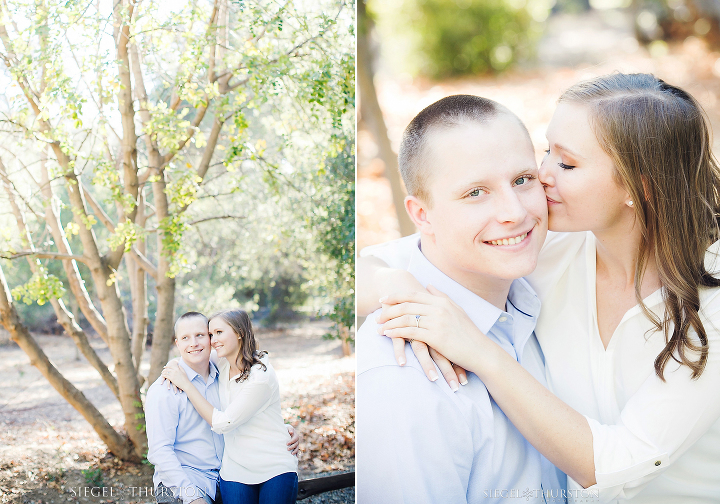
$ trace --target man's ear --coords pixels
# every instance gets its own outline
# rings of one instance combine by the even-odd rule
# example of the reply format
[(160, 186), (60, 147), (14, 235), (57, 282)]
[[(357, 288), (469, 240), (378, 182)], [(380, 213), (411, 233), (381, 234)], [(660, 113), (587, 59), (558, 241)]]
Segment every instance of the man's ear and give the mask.
[(429, 206), (423, 201), (415, 196), (408, 195), (404, 200), (405, 208), (411, 219), (422, 234), (433, 235), (432, 223), (428, 219), (427, 211)]

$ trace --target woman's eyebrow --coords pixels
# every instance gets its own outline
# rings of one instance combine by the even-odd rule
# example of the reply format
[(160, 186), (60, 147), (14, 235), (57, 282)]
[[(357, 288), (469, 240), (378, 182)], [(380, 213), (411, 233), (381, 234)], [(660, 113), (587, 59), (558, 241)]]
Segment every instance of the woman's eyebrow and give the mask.
[(583, 159), (585, 159), (585, 157), (561, 144), (557, 143), (554, 143), (553, 146), (558, 149), (562, 150), (576, 157)]

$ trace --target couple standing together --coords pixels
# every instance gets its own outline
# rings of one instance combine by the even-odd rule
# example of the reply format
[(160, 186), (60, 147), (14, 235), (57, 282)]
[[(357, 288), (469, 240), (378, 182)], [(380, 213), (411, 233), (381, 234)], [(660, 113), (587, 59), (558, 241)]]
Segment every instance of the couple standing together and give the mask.
[[(199, 312), (187, 312), (175, 322), (175, 342), (181, 357), (169, 363), (147, 393), (145, 411), (149, 448), (147, 458), (155, 466), (154, 481), (157, 503), (184, 504), (292, 504), (296, 499), (298, 484), (296, 455), (299, 440), (291, 426), (285, 427), (281, 412), (278, 379), (264, 352), (258, 350), (249, 315), (241, 310), (225, 310), (214, 315), (209, 319)], [(211, 355), (211, 342), (216, 354)]]
[(563, 93), (547, 130), (548, 150), (538, 171), (528, 131), (517, 117), (494, 101), (467, 95), (446, 97), (420, 112), (404, 132), (398, 162), (409, 194), (404, 203), (420, 234), (366, 249), (358, 263), (358, 311), (370, 314), (357, 337), (358, 500), (359, 504), (515, 502), (512, 497), (534, 502), (712, 503), (720, 499), (720, 282), (717, 277), (720, 200), (720, 172), (711, 151), (710, 133), (701, 107), (689, 94), (649, 74), (614, 74), (575, 85)]

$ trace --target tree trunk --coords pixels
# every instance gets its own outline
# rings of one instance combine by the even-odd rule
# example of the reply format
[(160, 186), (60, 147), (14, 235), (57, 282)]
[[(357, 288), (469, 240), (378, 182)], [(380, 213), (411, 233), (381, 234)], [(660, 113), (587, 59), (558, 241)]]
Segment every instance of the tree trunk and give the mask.
[[(159, 226), (157, 233), (158, 268), (156, 288), (157, 292), (157, 309), (153, 334), (150, 369), (148, 376), (148, 383), (151, 384), (159, 377), (163, 367), (167, 362), (169, 353), (174, 337), (174, 315), (175, 279), (168, 276), (170, 272), (170, 262), (164, 241), (171, 238), (168, 233)], [(160, 224), (169, 217), (167, 196), (165, 192), (165, 173), (158, 169), (158, 175), (152, 185), (157, 219)]]
[(11, 337), (29, 357), (31, 364), (37, 368), (54, 388), (90, 423), (95, 431), (113, 454), (122, 459), (135, 462), (140, 462), (141, 458), (135, 451), (132, 443), (117, 432), (113, 428), (89, 400), (57, 370), (20, 320), (12, 302), (2, 267), (0, 265), (0, 318), (3, 325), (9, 333)]
[(361, 112), (362, 118), (368, 125), (378, 144), (380, 157), (385, 164), (385, 175), (390, 182), (393, 200), (401, 234), (405, 236), (416, 232), (415, 226), (407, 214), (404, 203), (405, 193), (398, 169), (397, 155), (393, 152), (380, 106), (378, 101), (373, 79), (373, 74), (371, 57), (368, 38), (370, 27), (370, 21), (367, 17), (365, 9), (365, 1), (361, 0), (358, 4), (359, 25), (357, 39), (357, 54), (358, 88), (360, 92)]
[[(108, 345), (112, 354), (120, 393), (120, 401), (125, 417), (125, 426), (139, 456), (145, 455), (147, 447), (147, 438), (142, 420), (143, 412), (137, 375), (132, 359), (130, 335), (125, 312), (116, 283), (111, 278), (112, 271), (100, 256), (94, 232), (86, 227), (83, 219), (87, 219), (87, 211), (83, 194), (82, 186), (74, 173), (66, 170), (67, 187), (70, 203), (74, 210), (74, 218), (80, 229), (79, 234), (92, 276), (108, 327)], [(55, 153), (61, 166), (67, 170), (67, 158), (57, 146)]]
[[(77, 301), (81, 311), (96, 332), (108, 344), (107, 325), (103, 317), (98, 311), (91, 300), (79, 271), (78, 266), (75, 260), (64, 260), (62, 262), (67, 277), (70, 290)], [(47, 168), (47, 155), (44, 151), (41, 157), (41, 189), (45, 203), (45, 221), (52, 235), (59, 252), (66, 254), (73, 254), (61, 223)]]
[[(91, 365), (96, 369), (115, 396), (119, 398), (119, 392), (117, 381), (105, 364), (99, 357), (88, 341), (87, 335), (77, 323), (74, 316), (66, 306), (61, 299), (49, 299), (58, 321)], [(27, 243), (29, 250), (35, 250), (31, 235), (26, 223), (25, 216), (17, 204), (14, 194), (8, 182), (7, 174), (4, 164), (0, 158), (0, 176), (5, 182), (4, 186), (13, 212), (15, 216), (19, 233)], [(27, 260), (32, 272), (37, 273), (39, 262), (28, 255)]]
[[(133, 276), (135, 286), (132, 298), (133, 308), (132, 353), (135, 366), (138, 372), (139, 380), (141, 387), (144, 379), (140, 373), (140, 367), (147, 339), (148, 315), (147, 286), (147, 274), (143, 269), (138, 266), (136, 260), (128, 261), (128, 266), (129, 274)], [(136, 223), (143, 228), (145, 227), (145, 201), (143, 192), (140, 192), (138, 200), (138, 212), (136, 218)], [(142, 237), (137, 240), (136, 246), (137, 250), (144, 255), (147, 253), (145, 237)], [(126, 260), (130, 258), (126, 255)]]

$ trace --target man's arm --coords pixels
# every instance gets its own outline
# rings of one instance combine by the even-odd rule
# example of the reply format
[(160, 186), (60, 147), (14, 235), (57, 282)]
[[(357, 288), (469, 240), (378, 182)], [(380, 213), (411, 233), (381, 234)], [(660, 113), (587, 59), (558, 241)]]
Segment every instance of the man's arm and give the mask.
[(179, 419), (178, 403), (173, 396), (173, 392), (165, 389), (164, 386), (151, 386), (147, 394), (145, 408), (145, 416), (148, 441), (148, 461), (152, 463), (158, 473), (163, 484), (172, 490), (175, 496), (181, 498), (184, 504), (193, 504), (197, 501), (204, 502), (202, 498), (198, 499), (202, 491), (194, 485), (182, 467), (175, 453), (174, 447)]

